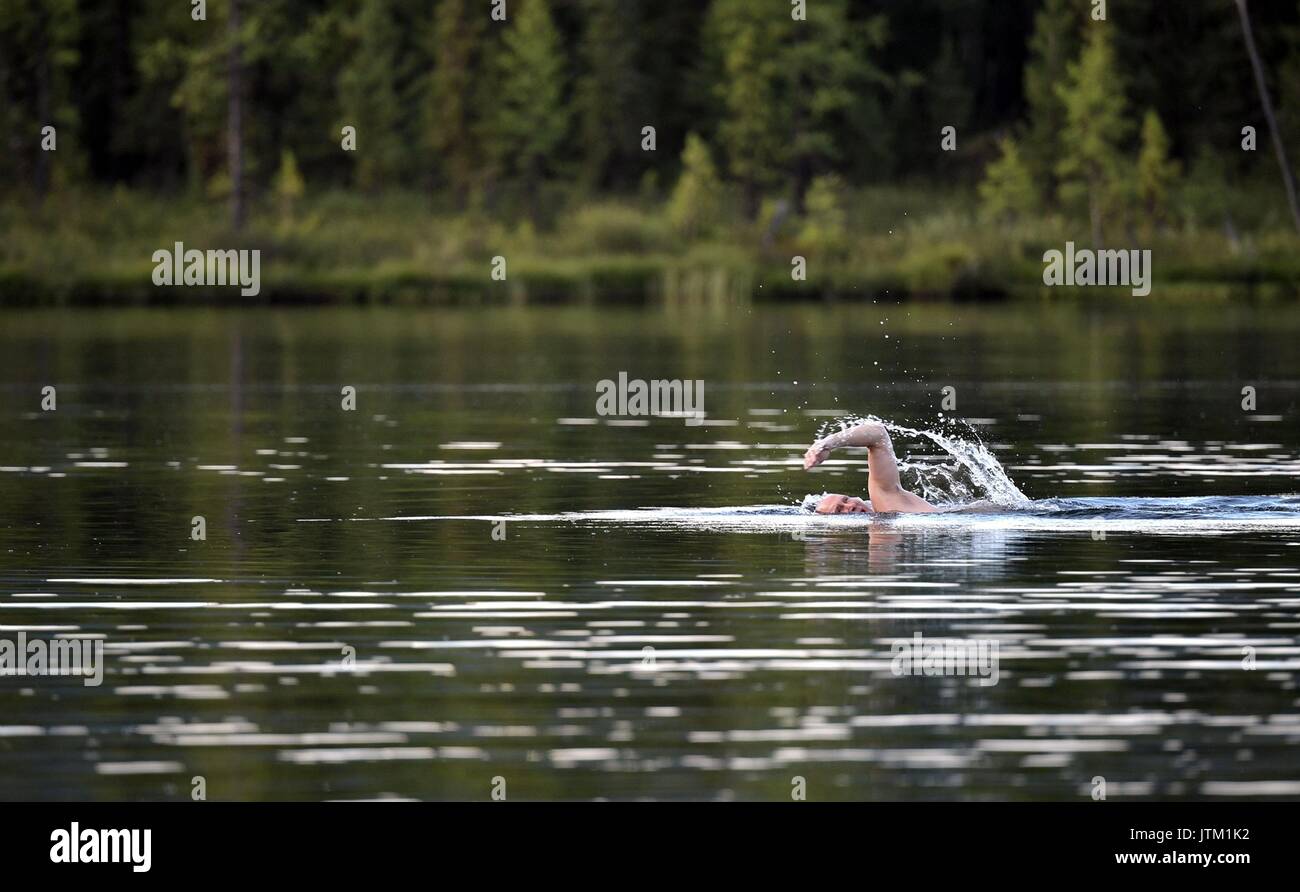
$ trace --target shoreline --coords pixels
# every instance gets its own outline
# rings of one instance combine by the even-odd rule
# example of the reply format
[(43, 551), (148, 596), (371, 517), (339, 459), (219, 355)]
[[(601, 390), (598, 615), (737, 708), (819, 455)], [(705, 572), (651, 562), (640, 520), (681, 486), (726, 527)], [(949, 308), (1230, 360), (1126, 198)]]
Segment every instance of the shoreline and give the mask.
[(485, 273), (389, 269), (384, 271), (334, 270), (265, 277), (256, 295), (242, 295), (238, 285), (153, 285), (147, 265), (132, 273), (95, 271), (69, 276), (45, 276), (0, 268), (0, 308), (84, 306), (320, 306), (367, 305), (454, 306), (497, 305), (615, 305), (810, 302), (966, 302), (989, 303), (1046, 300), (1111, 301), (1300, 300), (1300, 271), (1247, 264), (1176, 268), (1155, 279), (1149, 295), (1137, 296), (1125, 285), (1042, 285), (1027, 263), (1012, 285), (1006, 279), (959, 274), (945, 287), (910, 287), (901, 275), (866, 277), (838, 274), (794, 282), (782, 267), (687, 266), (674, 261), (610, 256), (575, 263), (523, 264), (505, 281), (494, 281)]

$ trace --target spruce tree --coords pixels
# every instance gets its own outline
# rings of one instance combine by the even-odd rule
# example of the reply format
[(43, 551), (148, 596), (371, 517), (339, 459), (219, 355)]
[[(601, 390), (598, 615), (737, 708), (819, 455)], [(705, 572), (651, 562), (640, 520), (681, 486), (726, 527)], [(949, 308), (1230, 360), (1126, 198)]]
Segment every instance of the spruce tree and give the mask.
[(1014, 139), (1008, 137), (1000, 141), (1000, 157), (989, 165), (979, 188), (983, 212), (990, 219), (1002, 222), (1008, 222), (1023, 218), (1037, 210), (1038, 193), (1029, 170), (1022, 158), (1018, 145)]
[(644, 100), (644, 78), (637, 65), (641, 0), (586, 0), (583, 7), (586, 17), (580, 50), (584, 71), (576, 90), (585, 186), (598, 188), (634, 179), (632, 174), (644, 167), (641, 146), (641, 127), (660, 123), (649, 119), (650, 113)]
[(546, 0), (516, 0), (510, 7), (511, 19), (497, 57), (497, 94), (492, 104), (491, 151), (504, 171), (517, 176), (524, 186), (532, 214), (537, 216), (537, 191), (543, 178), (557, 166), (558, 154), (570, 129), (570, 110), (565, 97), (565, 59), (562, 42)]
[(747, 219), (756, 218), (763, 190), (777, 181), (786, 146), (786, 138), (780, 126), (774, 84), (776, 60), (772, 29), (762, 18), (749, 13), (741, 23), (725, 55), (725, 80), (721, 87), (725, 106), (725, 117), (719, 129), (719, 136), (727, 156), (729, 173), (741, 184), (744, 212)]
[(1060, 159), (1056, 167), (1061, 200), (1068, 207), (1086, 206), (1094, 248), (1101, 246), (1106, 215), (1116, 206), (1123, 185), (1122, 144), (1129, 132), (1124, 91), (1111, 41), (1110, 28), (1103, 22), (1090, 27), (1085, 45), (1079, 59), (1069, 65), (1067, 81), (1056, 90), (1065, 108), (1066, 125), (1061, 138)]
[(482, 159), (482, 117), (476, 100), (485, 99), (478, 87), (483, 73), (482, 56), (485, 18), (479, 8), (470, 9), (473, 0), (442, 0), (435, 11), (434, 30), (434, 68), (429, 81), (429, 104), (425, 124), (428, 144), (437, 155), (436, 162), (452, 192), (456, 206), (464, 209), (476, 184), (477, 175)]
[(883, 77), (869, 60), (882, 34), (875, 19), (862, 24), (850, 20), (847, 0), (821, 0), (807, 7), (807, 21), (793, 21), (788, 14), (773, 20), (780, 23), (780, 41), (773, 70), (777, 83), (777, 108), (772, 120), (775, 141), (783, 141), (782, 130), (790, 134), (783, 153), (794, 181), (795, 210), (803, 211), (806, 193), (815, 176), (840, 167), (846, 159), (873, 141), (872, 127), (860, 127), (863, 111), (868, 119), (879, 118), (873, 91)]
[(361, 8), (353, 24), (353, 32), (357, 49), (352, 61), (340, 74), (339, 91), (344, 123), (357, 127), (356, 180), (358, 186), (368, 189), (399, 186), (407, 150), (403, 124), (403, 110), (399, 91), (401, 30), (391, 0), (369, 0)]
[(1138, 195), (1144, 213), (1150, 223), (1158, 222), (1165, 217), (1169, 194), (1180, 173), (1180, 165), (1169, 157), (1170, 145), (1168, 136), (1158, 115), (1154, 110), (1148, 110), (1144, 118), (1141, 133), (1141, 146), (1138, 163), (1137, 181)]
[(720, 203), (721, 185), (707, 144), (697, 135), (692, 133), (687, 136), (682, 157), (682, 172), (670, 199), (667, 211), (670, 222), (677, 231), (688, 238), (696, 237), (707, 232), (717, 219)]
[(1069, 62), (1078, 52), (1080, 15), (1078, 0), (1048, 0), (1035, 17), (1033, 34), (1029, 42), (1030, 57), (1024, 69), (1024, 93), (1028, 108), (1028, 124), (1022, 142), (1024, 162), (1044, 198), (1054, 201), (1056, 189), (1055, 175), (1061, 146), (1061, 135), (1067, 123), (1065, 108), (1058, 89), (1067, 79)]
[[(31, 185), (38, 196), (43, 196), (52, 184), (78, 170), (85, 155), (77, 149), (76, 129), (78, 121), (71, 74), (78, 58), (77, 41), (80, 20), (75, 0), (8, 0), (0, 3), (0, 129), (3, 133), (4, 147), (0, 152), (0, 183), (8, 186)], [(43, 126), (55, 126), (56, 152), (42, 150)]]

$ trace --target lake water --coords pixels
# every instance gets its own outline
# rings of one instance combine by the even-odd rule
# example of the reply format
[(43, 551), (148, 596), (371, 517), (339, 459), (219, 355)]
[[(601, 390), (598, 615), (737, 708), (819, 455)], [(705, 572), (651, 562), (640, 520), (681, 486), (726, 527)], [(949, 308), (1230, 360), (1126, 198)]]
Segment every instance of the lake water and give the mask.
[[(1087, 799), (1104, 777), (1107, 799), (1300, 797), (1300, 546), (1299, 309), (1273, 306), (1162, 305), (1121, 299), (1106, 306), (874, 304), (800, 307), (6, 311), (0, 317), (0, 639), (93, 635), (104, 641), (103, 685), (68, 677), (0, 677), (0, 798), (190, 799), (198, 777), (208, 799), (489, 799), (695, 798), (788, 800), (802, 777), (809, 800)], [(966, 466), (926, 435), (896, 436), (907, 483), (942, 501), (989, 495), (984, 470), (999, 467), (1028, 502), (934, 515), (816, 518), (796, 509), (809, 492), (866, 493), (865, 454), (843, 451), (812, 474), (801, 471), (802, 450), (836, 415), (871, 413), (955, 444), (983, 443), (994, 464)], [(623, 370), (632, 378), (703, 380), (705, 421), (598, 416), (595, 386)], [(998, 678), (896, 674), (895, 643), (923, 639), (997, 644)], [(343, 409), (343, 387), (356, 387), (356, 411)], [(42, 411), (43, 387), (54, 386), (54, 410)]]

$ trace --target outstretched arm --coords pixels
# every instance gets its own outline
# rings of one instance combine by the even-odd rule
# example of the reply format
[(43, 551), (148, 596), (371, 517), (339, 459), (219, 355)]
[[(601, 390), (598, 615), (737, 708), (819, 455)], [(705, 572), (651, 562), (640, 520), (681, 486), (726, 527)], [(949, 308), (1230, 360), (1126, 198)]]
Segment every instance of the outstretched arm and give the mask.
[(804, 455), (804, 466), (806, 470), (823, 462), (834, 449), (847, 446), (868, 448), (868, 494), (876, 511), (933, 511), (933, 507), (919, 497), (902, 489), (896, 460), (888, 430), (879, 422), (865, 422), (852, 428), (832, 434), (815, 442)]

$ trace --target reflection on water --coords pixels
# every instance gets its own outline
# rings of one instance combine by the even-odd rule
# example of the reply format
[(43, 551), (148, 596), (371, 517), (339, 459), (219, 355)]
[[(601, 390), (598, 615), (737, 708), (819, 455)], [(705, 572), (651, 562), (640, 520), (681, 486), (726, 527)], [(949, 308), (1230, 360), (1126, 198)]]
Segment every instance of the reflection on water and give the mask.
[[(212, 798), (487, 798), (498, 776), (512, 798), (788, 798), (793, 776), (806, 777), (810, 799), (1087, 798), (1100, 775), (1110, 798), (1299, 796), (1300, 524), (1291, 362), (1300, 313), (1112, 311), (860, 308), (755, 310), (684, 322), (655, 310), (577, 311), (51, 314), (6, 318), (0, 348), (0, 639), (92, 635), (105, 640), (104, 686), (51, 677), (0, 678), (0, 797), (187, 798), (198, 775)], [(865, 455), (846, 451), (809, 476), (798, 459), (820, 424), (837, 413), (874, 411), (918, 430), (931, 428), (943, 385), (1031, 503), (1023, 507), (909, 516), (813, 518), (794, 507), (808, 490), (865, 491)], [(594, 415), (595, 382), (618, 373), (706, 380), (706, 425), (656, 418), (628, 426)], [(995, 639), (1002, 664), (994, 687), (964, 677), (893, 675), (891, 645), (919, 633), (930, 639)], [(918, 478), (946, 459), (931, 439), (898, 443)], [(1239, 411), (1243, 384), (1260, 388), (1260, 413)], [(58, 386), (58, 411), (39, 411), (43, 385)], [(340, 410), (342, 386), (357, 387), (358, 412)], [(191, 539), (193, 517), (205, 517), (207, 539)]]

